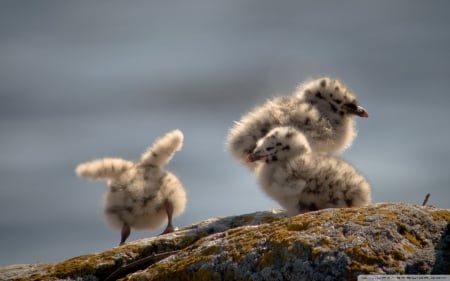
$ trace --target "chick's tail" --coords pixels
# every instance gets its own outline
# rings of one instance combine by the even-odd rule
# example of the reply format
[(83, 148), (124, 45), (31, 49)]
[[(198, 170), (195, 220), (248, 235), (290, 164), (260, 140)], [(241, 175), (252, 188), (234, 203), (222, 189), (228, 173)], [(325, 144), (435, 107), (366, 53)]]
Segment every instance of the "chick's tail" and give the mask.
[(147, 149), (147, 151), (142, 154), (141, 160), (141, 164), (146, 165), (152, 165), (161, 167), (168, 163), (173, 156), (174, 156), (175, 152), (180, 150), (183, 144), (183, 133), (179, 130), (173, 130), (165, 135), (154, 142), (152, 146)]
[(121, 175), (125, 171), (129, 169), (134, 165), (133, 162), (118, 158), (103, 158), (80, 164), (76, 168), (75, 172), (79, 177), (88, 179), (92, 180), (107, 179), (113, 179)]

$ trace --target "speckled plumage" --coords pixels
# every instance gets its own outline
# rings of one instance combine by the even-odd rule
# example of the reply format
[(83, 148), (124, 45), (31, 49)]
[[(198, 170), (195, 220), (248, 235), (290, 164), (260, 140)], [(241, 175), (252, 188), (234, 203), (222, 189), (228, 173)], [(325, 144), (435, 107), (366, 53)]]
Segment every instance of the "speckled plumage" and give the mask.
[(371, 190), (368, 182), (352, 165), (338, 158), (322, 154), (313, 153), (305, 136), (294, 127), (278, 127), (273, 129), (263, 138), (258, 141), (255, 149), (248, 157), (249, 162), (263, 161), (256, 166), (255, 172), (259, 182), (264, 191), (286, 209), (289, 215), (327, 208), (364, 206), (370, 203)]
[(122, 228), (121, 244), (124, 243), (130, 232), (130, 228), (139, 229), (153, 229), (160, 226), (167, 220), (168, 224), (164, 233), (173, 232), (172, 216), (178, 216), (184, 211), (186, 204), (186, 193), (180, 180), (172, 173), (164, 169), (164, 166), (182, 146), (184, 136), (180, 130), (174, 130), (158, 140), (142, 154), (140, 162), (133, 162), (118, 158), (104, 158), (80, 164), (76, 169), (76, 174), (81, 177), (93, 180), (107, 180), (109, 188), (104, 195), (104, 210), (108, 223), (115, 228)]
[(313, 151), (328, 154), (335, 154), (350, 146), (355, 136), (354, 116), (368, 117), (368, 113), (358, 103), (352, 92), (343, 83), (338, 80), (327, 77), (323, 77), (300, 85), (294, 95), (277, 97), (270, 100), (246, 114), (230, 129), (227, 140), (227, 145), (233, 156), (245, 163), (245, 157), (252, 152), (258, 140), (263, 137), (273, 128), (279, 126), (292, 126), (303, 132), (310, 144)]

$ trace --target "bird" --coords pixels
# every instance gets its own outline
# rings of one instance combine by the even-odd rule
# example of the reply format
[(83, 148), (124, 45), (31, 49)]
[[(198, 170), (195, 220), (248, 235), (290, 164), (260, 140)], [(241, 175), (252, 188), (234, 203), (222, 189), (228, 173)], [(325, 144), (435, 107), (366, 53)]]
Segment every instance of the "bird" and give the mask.
[(371, 203), (371, 188), (366, 178), (361, 174), (349, 163), (337, 157), (313, 152), (305, 135), (294, 127), (285, 126), (272, 129), (265, 137), (258, 140), (256, 147), (247, 157), (247, 161), (258, 163), (255, 173), (259, 183), (267, 195), (276, 201), (287, 210), (287, 215), (294, 215), (306, 212), (329, 208), (352, 207), (365, 206)]
[(140, 161), (131, 161), (120, 158), (103, 158), (79, 164), (74, 171), (79, 177), (91, 180), (107, 180), (108, 188), (104, 194), (104, 213), (108, 223), (112, 228), (121, 229), (121, 237), (119, 245), (123, 245), (130, 234), (132, 228), (137, 230), (159, 228), (167, 219), (167, 226), (161, 234), (171, 233), (175, 230), (171, 219), (181, 214), (186, 210), (187, 194), (180, 180), (171, 172), (165, 170), (165, 165), (171, 160), (175, 153), (182, 148), (184, 135), (180, 130), (176, 129), (156, 140), (141, 156)]
[(228, 149), (235, 158), (252, 169), (254, 165), (245, 161), (248, 154), (252, 152), (258, 140), (263, 137), (273, 128), (279, 126), (292, 126), (303, 132), (310, 144), (311, 149), (316, 152), (335, 155), (349, 147), (356, 135), (354, 116), (368, 118), (368, 111), (360, 105), (352, 92), (342, 81), (328, 77), (322, 77), (300, 84), (292, 95), (274, 97), (242, 116), (229, 130), (226, 142)]

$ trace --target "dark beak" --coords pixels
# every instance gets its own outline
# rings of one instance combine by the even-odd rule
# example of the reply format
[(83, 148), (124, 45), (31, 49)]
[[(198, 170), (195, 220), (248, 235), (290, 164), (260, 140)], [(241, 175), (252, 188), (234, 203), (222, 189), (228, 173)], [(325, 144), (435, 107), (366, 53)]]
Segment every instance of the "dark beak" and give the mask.
[(260, 155), (259, 155), (255, 153), (252, 153), (247, 156), (246, 161), (247, 163), (251, 163), (262, 159), (265, 157)]
[(350, 112), (360, 117), (366, 118), (369, 117), (368, 113), (363, 107), (359, 106), (356, 106), (358, 107), (354, 110)]

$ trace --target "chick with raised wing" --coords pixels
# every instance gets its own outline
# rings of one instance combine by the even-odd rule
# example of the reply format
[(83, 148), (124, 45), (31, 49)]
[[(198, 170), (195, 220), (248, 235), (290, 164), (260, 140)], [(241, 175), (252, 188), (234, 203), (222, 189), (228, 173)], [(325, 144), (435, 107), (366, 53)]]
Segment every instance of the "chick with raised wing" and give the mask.
[(83, 163), (77, 166), (76, 173), (80, 177), (92, 180), (107, 180), (108, 188), (104, 195), (104, 212), (108, 222), (112, 227), (121, 229), (121, 237), (120, 244), (124, 244), (132, 229), (154, 229), (159, 227), (167, 220), (167, 225), (163, 233), (169, 233), (174, 231), (172, 218), (178, 216), (184, 211), (187, 199), (185, 190), (179, 179), (172, 173), (163, 168), (177, 151), (181, 149), (183, 142), (183, 135), (181, 131), (173, 130), (158, 140), (142, 154), (140, 161), (134, 162), (119, 158), (105, 158)]

